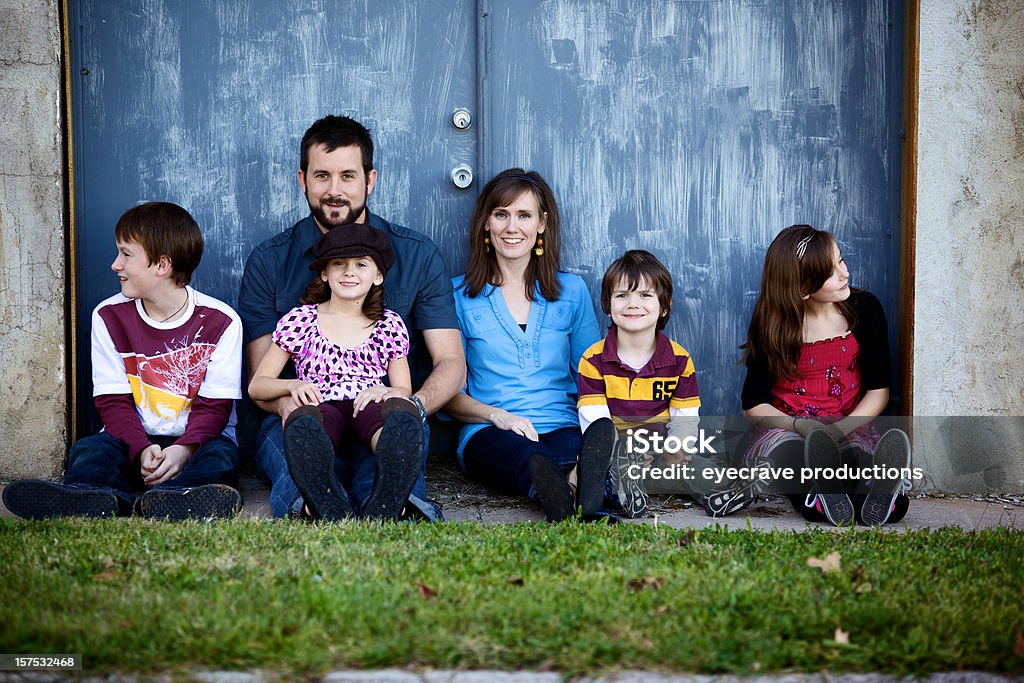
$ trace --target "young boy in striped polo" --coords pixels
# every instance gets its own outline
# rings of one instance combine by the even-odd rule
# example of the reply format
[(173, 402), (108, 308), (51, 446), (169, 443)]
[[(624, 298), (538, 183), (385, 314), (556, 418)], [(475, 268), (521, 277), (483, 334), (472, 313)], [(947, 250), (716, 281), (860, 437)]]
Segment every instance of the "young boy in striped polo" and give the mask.
[(619, 503), (629, 517), (639, 516), (646, 510), (649, 493), (690, 494), (702, 500), (716, 485), (714, 476), (705, 476), (705, 470), (717, 466), (699, 452), (707, 445), (696, 430), (700, 401), (694, 365), (688, 352), (662, 332), (669, 319), (673, 289), (670, 272), (650, 252), (632, 249), (610, 265), (603, 279), (601, 298), (602, 307), (613, 323), (606, 338), (590, 347), (580, 361), (578, 376), (578, 413), (582, 430), (601, 417), (610, 417), (619, 433), (609, 477), (608, 496)]

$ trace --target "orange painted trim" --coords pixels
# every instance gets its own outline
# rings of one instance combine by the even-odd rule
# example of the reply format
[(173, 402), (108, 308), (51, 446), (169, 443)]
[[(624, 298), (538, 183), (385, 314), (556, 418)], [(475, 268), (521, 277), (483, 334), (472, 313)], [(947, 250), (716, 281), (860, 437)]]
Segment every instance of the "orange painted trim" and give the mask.
[(900, 253), (898, 355), (901, 371), (898, 379), (901, 399), (897, 412), (901, 415), (912, 416), (914, 403), (914, 344), (916, 233), (917, 166), (918, 144), (919, 38), (920, 0), (906, 0), (905, 15), (903, 106), (903, 130), (900, 226)]
[(76, 282), (77, 278), (76, 262), (77, 242), (75, 215), (74, 150), (71, 82), (72, 84), (70, 33), (69, 17), (70, 13), (69, 0), (60, 0), (62, 43), (64, 115), (63, 130), (65, 161), (65, 214), (66, 236), (65, 245), (66, 278), (65, 282), (67, 359), (68, 376), (67, 411), (67, 424), (68, 446), (78, 439), (77, 429), (78, 407), (77, 400), (77, 362), (79, 347), (77, 333), (78, 305)]

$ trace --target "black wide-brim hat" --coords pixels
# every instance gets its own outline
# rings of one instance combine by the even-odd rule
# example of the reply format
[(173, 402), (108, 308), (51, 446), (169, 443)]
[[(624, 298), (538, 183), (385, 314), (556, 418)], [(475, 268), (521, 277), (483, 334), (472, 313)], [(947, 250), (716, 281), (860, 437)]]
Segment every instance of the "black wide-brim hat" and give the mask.
[(314, 260), (309, 267), (311, 271), (320, 272), (332, 259), (371, 256), (384, 276), (394, 263), (394, 255), (388, 237), (383, 232), (367, 225), (354, 223), (334, 227), (321, 237), (314, 246)]

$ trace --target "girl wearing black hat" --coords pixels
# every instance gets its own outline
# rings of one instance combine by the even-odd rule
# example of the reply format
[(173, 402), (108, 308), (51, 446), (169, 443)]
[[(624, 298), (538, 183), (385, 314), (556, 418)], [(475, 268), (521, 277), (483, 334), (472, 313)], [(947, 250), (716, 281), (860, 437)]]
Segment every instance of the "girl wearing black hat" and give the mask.
[[(382, 283), (395, 258), (386, 235), (366, 225), (356, 224), (331, 229), (317, 242), (311, 270), (320, 274), (310, 285), (302, 302), (280, 320), (272, 336), (274, 342), (260, 363), (249, 386), (250, 398), (267, 401), (290, 395), (301, 407), (288, 416), (285, 426), (285, 455), (290, 472), (313, 518), (338, 519), (358, 514), (335, 474), (334, 459), (345, 434), (352, 433), (376, 454), (378, 462), (377, 484), (362, 511), (362, 516), (386, 518), (397, 517), (414, 484), (422, 461), (423, 434), (417, 408), (405, 399), (412, 391), (408, 360), (409, 334), (399, 314), (384, 308)], [(289, 360), (294, 362), (297, 379), (283, 379), (279, 376)]]

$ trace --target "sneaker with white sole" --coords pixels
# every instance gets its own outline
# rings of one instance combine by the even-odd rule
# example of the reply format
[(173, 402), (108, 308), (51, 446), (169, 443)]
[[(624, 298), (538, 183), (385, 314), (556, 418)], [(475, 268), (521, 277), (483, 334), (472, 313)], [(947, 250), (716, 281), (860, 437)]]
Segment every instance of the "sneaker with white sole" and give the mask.
[(643, 478), (645, 455), (629, 448), (630, 438), (619, 439), (615, 446), (613, 468), (614, 473), (613, 482), (616, 486), (618, 500), (626, 516), (630, 518), (637, 518), (646, 512), (650, 500)]
[[(770, 486), (767, 481), (760, 477), (753, 477), (749, 479), (735, 479), (724, 486), (713, 490), (703, 497), (702, 505), (706, 515), (715, 518), (726, 516), (747, 508), (759, 498), (766, 496)], [(770, 465), (767, 459), (755, 460), (750, 469)]]
[(886, 523), (894, 507), (897, 496), (904, 490), (909, 482), (902, 477), (902, 471), (909, 469), (911, 461), (911, 448), (908, 436), (900, 429), (892, 429), (883, 434), (873, 453), (873, 465), (884, 470), (895, 469), (901, 470), (901, 474), (895, 478), (882, 478), (872, 480), (867, 494), (861, 508), (861, 518), (865, 525), (878, 526)]
[[(843, 491), (841, 481), (837, 478), (829, 480), (817, 475), (814, 480), (813, 489), (805, 500), (806, 507), (816, 507), (820, 502), (820, 510), (834, 526), (851, 526), (854, 521), (854, 508), (850, 497)], [(839, 447), (835, 440), (825, 430), (815, 429), (806, 438), (804, 456), (805, 466), (813, 472), (820, 469), (829, 469), (835, 472), (843, 465)]]

